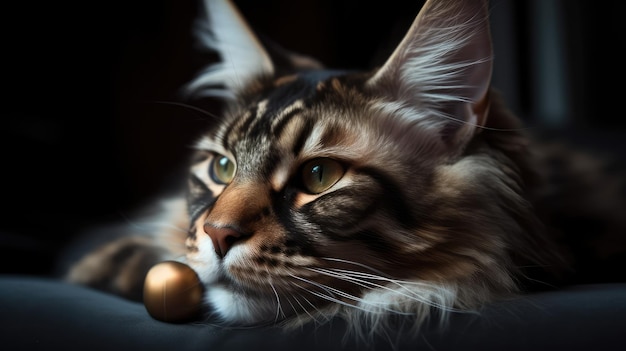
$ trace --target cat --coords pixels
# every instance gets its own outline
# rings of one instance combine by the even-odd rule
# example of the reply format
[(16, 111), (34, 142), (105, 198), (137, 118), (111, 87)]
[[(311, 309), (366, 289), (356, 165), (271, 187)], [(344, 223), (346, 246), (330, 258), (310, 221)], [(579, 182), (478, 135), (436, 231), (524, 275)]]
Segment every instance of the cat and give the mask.
[[(360, 72), (327, 69), (313, 59), (261, 43), (231, 2), (223, 0), (206, 0), (195, 32), (205, 50), (218, 52), (222, 61), (210, 64), (184, 87), (185, 99), (221, 98), (227, 107), (198, 140), (189, 161), (188, 187), (177, 197), (165, 200), (161, 209), (129, 228), (104, 228), (106, 241), (88, 249), (68, 270), (64, 279), (140, 301), (145, 273), (157, 262), (172, 259), (186, 263), (197, 272), (203, 285), (208, 319), (228, 325), (281, 325), (285, 328), (327, 321), (335, 317), (344, 318), (356, 333), (385, 333), (395, 315), (409, 320), (415, 332), (432, 317), (444, 320), (451, 311), (473, 311), (490, 302), (523, 294), (538, 283), (564, 280), (572, 272), (573, 258), (562, 246), (561, 233), (550, 220), (548, 194), (553, 194), (552, 157), (559, 153), (535, 141), (491, 85), (493, 56), (486, 0), (427, 0), (403, 39), (382, 66)], [(620, 246), (624, 241), (621, 231), (612, 232)], [(572, 182), (581, 177), (571, 174)]]

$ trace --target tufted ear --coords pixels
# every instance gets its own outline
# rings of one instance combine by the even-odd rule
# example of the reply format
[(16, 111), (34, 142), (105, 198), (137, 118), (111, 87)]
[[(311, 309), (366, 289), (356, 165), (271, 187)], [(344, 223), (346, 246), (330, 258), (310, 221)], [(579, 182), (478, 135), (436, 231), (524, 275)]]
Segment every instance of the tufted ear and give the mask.
[(275, 70), (269, 55), (236, 8), (230, 0), (202, 0), (199, 16), (196, 20), (194, 33), (202, 50), (219, 53), (220, 62), (214, 63), (205, 68), (184, 88), (187, 95), (202, 96), (214, 96), (230, 98), (243, 89), (251, 82), (263, 76), (272, 75)]
[(489, 98), (488, 94), (492, 69), (492, 53), (487, 4), (487, 0), (427, 0), (414, 22), (401, 42), (386, 62), (368, 82), (368, 87), (384, 99), (387, 110), (393, 110), (404, 118), (436, 130), (445, 141), (456, 145), (463, 144), (472, 137), (478, 127), (485, 125), (489, 107)]

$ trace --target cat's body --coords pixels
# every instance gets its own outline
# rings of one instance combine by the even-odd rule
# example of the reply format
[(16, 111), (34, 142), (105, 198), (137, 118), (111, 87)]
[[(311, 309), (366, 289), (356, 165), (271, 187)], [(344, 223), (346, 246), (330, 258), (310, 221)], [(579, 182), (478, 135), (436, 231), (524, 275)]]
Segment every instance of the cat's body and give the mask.
[[(428, 0), (405, 38), (381, 69), (358, 73), (321, 70), (314, 61), (292, 55), (293, 72), (281, 72), (239, 21), (236, 11), (224, 1), (206, 0), (207, 14), (200, 37), (207, 47), (220, 52), (224, 62), (211, 66), (186, 87), (189, 96), (224, 96), (229, 103), (225, 112), (198, 141), (190, 165), (189, 187), (185, 195), (171, 201), (149, 226), (135, 225), (128, 233), (88, 253), (69, 270), (67, 279), (140, 300), (145, 272), (155, 263), (168, 259), (182, 260), (197, 272), (204, 286), (207, 311), (214, 321), (244, 325), (279, 323), (294, 325), (309, 321), (322, 322), (339, 315), (356, 328), (383, 328), (390, 316), (401, 315), (412, 321), (416, 330), (434, 311), (471, 310), (489, 302), (520, 293), (533, 281), (528, 271), (541, 270), (554, 277), (568, 276), (569, 254), (560, 248), (559, 232), (549, 221), (554, 186), (547, 172), (553, 154), (536, 148), (518, 119), (509, 112), (497, 93), (490, 88), (492, 57), (486, 2), (475, 0)], [(617, 218), (615, 228), (626, 228)]]

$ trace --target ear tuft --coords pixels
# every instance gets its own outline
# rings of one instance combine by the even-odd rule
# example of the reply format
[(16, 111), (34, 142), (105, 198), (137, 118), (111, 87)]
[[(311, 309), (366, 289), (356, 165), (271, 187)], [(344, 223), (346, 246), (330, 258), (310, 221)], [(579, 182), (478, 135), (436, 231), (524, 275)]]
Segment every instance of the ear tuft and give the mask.
[(228, 0), (203, 0), (201, 4), (200, 15), (195, 24), (195, 34), (202, 50), (219, 53), (222, 62), (214, 63), (204, 69), (185, 87), (184, 92), (185, 96), (203, 97), (210, 96), (226, 98), (233, 98), (253, 81), (263, 76), (273, 75), (274, 69), (271, 59), (255, 35), (232, 2)]
[(428, 0), (401, 42), (386, 62), (368, 82), (368, 87), (386, 101), (393, 102), (394, 106), (402, 106), (402, 116), (427, 125), (438, 130), (446, 141), (461, 145), (474, 134), (476, 128), (484, 125), (489, 107), (488, 93), (490, 84), (492, 68), (492, 53), (487, 4), (484, 0)]

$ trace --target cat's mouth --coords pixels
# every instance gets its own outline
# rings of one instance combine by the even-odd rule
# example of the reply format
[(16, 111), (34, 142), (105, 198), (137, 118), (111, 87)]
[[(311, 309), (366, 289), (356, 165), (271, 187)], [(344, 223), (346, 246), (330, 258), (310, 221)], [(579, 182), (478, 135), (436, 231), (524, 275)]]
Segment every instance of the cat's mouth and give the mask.
[[(250, 269), (244, 275), (240, 272), (236, 277), (226, 274), (221, 274), (217, 280), (206, 287), (206, 300), (213, 312), (220, 316), (222, 320), (228, 324), (246, 326), (272, 324), (289, 319), (294, 316), (302, 314), (307, 315), (316, 311), (320, 311), (333, 300), (338, 301), (343, 299), (326, 290), (325, 292), (320, 283), (315, 282), (313, 277), (305, 278), (295, 275), (283, 276), (268, 274), (258, 276), (259, 270)], [(347, 305), (351, 302), (343, 302)]]
[(215, 283), (221, 285), (238, 292), (257, 296), (266, 295), (274, 295), (276, 290), (293, 290), (293, 283), (301, 272), (292, 271), (283, 269), (268, 269), (262, 266), (256, 267), (247, 267), (244, 265), (233, 265), (223, 269)]

